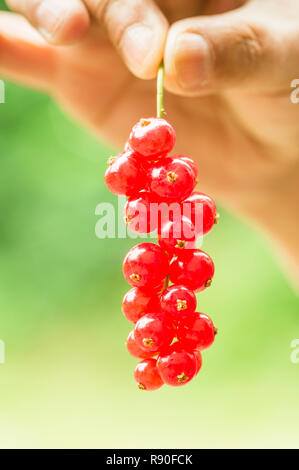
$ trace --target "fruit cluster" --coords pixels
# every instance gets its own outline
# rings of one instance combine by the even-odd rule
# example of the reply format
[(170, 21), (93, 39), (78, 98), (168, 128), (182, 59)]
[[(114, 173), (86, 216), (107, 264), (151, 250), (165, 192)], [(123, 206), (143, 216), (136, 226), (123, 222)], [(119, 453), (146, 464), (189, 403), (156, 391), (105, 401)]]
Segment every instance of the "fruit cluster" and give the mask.
[(122, 310), (127, 319), (136, 325), (127, 338), (127, 349), (131, 355), (142, 360), (135, 369), (135, 379), (142, 390), (156, 390), (164, 384), (179, 386), (187, 383), (198, 374), (202, 364), (201, 352), (211, 346), (217, 331), (211, 319), (205, 314), (196, 312), (197, 302), (195, 292), (201, 292), (211, 284), (214, 273), (214, 264), (209, 255), (195, 247), (196, 239), (210, 231), (217, 219), (216, 207), (214, 201), (204, 193), (194, 192), (198, 174), (198, 169), (194, 161), (186, 155), (167, 156), (174, 146), (176, 137), (173, 127), (165, 120), (161, 118), (140, 119), (133, 128), (124, 152), (118, 156), (109, 159), (105, 177), (106, 186), (115, 194), (128, 197), (124, 210), (124, 217), (129, 229), (139, 233), (150, 233), (157, 230), (158, 244), (150, 243), (142, 243), (132, 248), (127, 254), (123, 263), (124, 277), (132, 287), (123, 297)]

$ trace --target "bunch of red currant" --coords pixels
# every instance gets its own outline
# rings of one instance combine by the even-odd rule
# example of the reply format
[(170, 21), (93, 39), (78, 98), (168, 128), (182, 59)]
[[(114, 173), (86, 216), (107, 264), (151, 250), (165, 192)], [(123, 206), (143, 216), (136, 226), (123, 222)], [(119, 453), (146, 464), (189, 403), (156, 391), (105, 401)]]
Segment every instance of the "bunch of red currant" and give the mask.
[(174, 146), (176, 138), (174, 129), (167, 121), (161, 118), (140, 119), (133, 128), (124, 152), (117, 157), (109, 158), (109, 165), (105, 175), (106, 186), (115, 194), (128, 197), (124, 210), (124, 217), (129, 229), (139, 233), (150, 233), (157, 230), (158, 244), (150, 243), (142, 243), (132, 248), (125, 257), (123, 264), (123, 271), (125, 278), (132, 287), (125, 295), (122, 304), (123, 313), (129, 321), (136, 325), (127, 338), (127, 348), (131, 355), (142, 360), (135, 369), (135, 378), (141, 390), (156, 390), (164, 384), (179, 386), (186, 384), (199, 373), (202, 363), (201, 352), (211, 346), (217, 331), (211, 319), (205, 314), (196, 312), (197, 303), (195, 293), (202, 291), (211, 284), (214, 273), (214, 264), (209, 255), (196, 248), (195, 242), (199, 235), (203, 235), (210, 231), (217, 219), (216, 207), (214, 201), (203, 193), (193, 192), (197, 180), (198, 168), (192, 159), (184, 155), (168, 156)]

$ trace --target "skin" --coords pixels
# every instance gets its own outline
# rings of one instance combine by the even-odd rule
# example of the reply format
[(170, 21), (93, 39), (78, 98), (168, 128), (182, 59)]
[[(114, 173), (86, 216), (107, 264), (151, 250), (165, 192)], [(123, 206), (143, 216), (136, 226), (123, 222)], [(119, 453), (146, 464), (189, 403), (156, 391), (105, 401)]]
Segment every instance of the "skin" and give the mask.
[(298, 0), (184, 0), (142, 0), (8, 0), (9, 6), (20, 14), (0, 13), (0, 73), (2, 77), (46, 91), (74, 116), (97, 134), (119, 148), (124, 146), (130, 127), (140, 118), (154, 115), (154, 92), (157, 69), (163, 57), (165, 64), (165, 103), (169, 119), (177, 130), (176, 152), (190, 154), (200, 165), (200, 190), (214, 196), (217, 200), (267, 234), (293, 284), (299, 288), (299, 255), (297, 214), (299, 201), (299, 106), (291, 102), (291, 82), (299, 76), (299, 13)]

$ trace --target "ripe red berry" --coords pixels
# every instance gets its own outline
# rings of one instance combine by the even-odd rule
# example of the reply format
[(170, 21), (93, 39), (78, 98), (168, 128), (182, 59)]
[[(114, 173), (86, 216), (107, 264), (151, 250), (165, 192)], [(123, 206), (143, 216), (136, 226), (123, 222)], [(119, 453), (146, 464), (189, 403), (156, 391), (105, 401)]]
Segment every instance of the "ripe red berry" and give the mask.
[(140, 233), (149, 233), (157, 229), (158, 221), (156, 206), (152, 201), (149, 192), (143, 191), (128, 199), (125, 205), (124, 210), (124, 214), (125, 222), (130, 229), (131, 230)]
[(196, 361), (196, 374), (194, 375), (198, 375), (199, 371), (201, 370), (202, 364), (202, 356), (200, 351), (198, 350), (194, 350), (194, 354)]
[(191, 218), (191, 220), (195, 227), (196, 233), (204, 235), (209, 232), (217, 221), (217, 211), (215, 203), (210, 197), (203, 193), (198, 192), (194, 192), (187, 198), (182, 202), (182, 213)]
[(178, 154), (180, 155), (176, 155), (172, 158), (178, 158), (182, 160), (188, 164), (192, 169), (194, 174), (195, 180), (197, 179), (198, 175), (198, 167), (194, 160), (188, 156), (183, 154)]
[[(124, 210), (124, 218), (127, 225), (131, 230), (144, 235), (157, 230), (158, 244), (144, 243), (134, 246), (127, 254), (123, 262), (123, 273), (126, 280), (132, 287), (124, 296), (122, 304), (123, 313), (129, 321), (135, 324), (134, 330), (129, 333), (126, 343), (128, 351), (133, 357), (143, 359), (136, 367), (134, 376), (139, 388), (143, 390), (156, 390), (165, 383), (174, 386), (186, 385), (198, 373), (202, 366), (201, 350), (208, 348), (213, 342), (216, 332), (212, 320), (206, 315), (195, 312), (197, 303), (195, 293), (203, 290), (211, 284), (214, 273), (214, 265), (212, 259), (204, 252), (196, 249), (196, 238), (210, 231), (217, 219), (215, 202), (203, 193), (193, 192), (198, 176), (198, 166), (189, 156), (182, 154), (171, 157), (167, 156), (174, 148), (176, 137), (173, 127), (163, 118), (149, 118), (140, 120), (133, 128), (124, 150), (120, 155), (109, 159), (109, 166), (105, 174), (105, 181), (108, 189), (115, 194), (128, 197)], [(160, 71), (158, 77), (158, 92), (162, 83)], [(158, 104), (158, 115), (161, 110), (161, 100)], [(168, 288), (169, 280), (174, 284)]]
[(201, 250), (193, 249), (182, 250), (173, 257), (170, 263), (170, 268), (169, 272), (171, 281), (175, 284), (182, 284), (194, 291), (198, 292), (203, 290), (211, 285), (211, 282), (214, 275), (214, 264), (210, 256)]
[(158, 358), (157, 363), (157, 368), (164, 383), (173, 386), (180, 386), (190, 382), (196, 373), (197, 367), (196, 359), (194, 354), (183, 349), (179, 343), (173, 343), (169, 348), (164, 350)]
[(216, 330), (212, 321), (208, 316), (202, 313), (197, 312), (185, 318), (178, 326), (177, 331), (177, 337), (181, 344), (189, 350), (197, 349), (201, 351), (207, 349), (213, 344)]
[(167, 157), (160, 160), (156, 163), (152, 167), (148, 177), (148, 183), (150, 192), (157, 198), (162, 201), (169, 202), (178, 202), (182, 201), (192, 193), (195, 183), (195, 177), (192, 168), (185, 162), (181, 159)]
[(126, 196), (130, 196), (145, 188), (146, 182), (146, 174), (144, 170), (140, 165), (137, 159), (132, 152), (125, 152), (116, 157), (111, 157), (108, 161), (109, 165), (104, 175), (105, 182), (109, 190), (114, 194)]
[(139, 287), (154, 288), (158, 287), (168, 274), (169, 268), (169, 262), (167, 256), (158, 245), (151, 243), (144, 243), (134, 246), (127, 254), (123, 263), (123, 270), (124, 276), (128, 283), (135, 287)]
[(173, 127), (166, 120), (159, 118), (150, 118), (146, 119), (141, 119), (133, 128), (129, 140), (129, 144), (134, 151), (148, 159), (154, 159), (171, 152), (175, 144), (176, 136)]
[(137, 322), (135, 326), (134, 333), (135, 340), (138, 346), (142, 349), (146, 351), (158, 352), (159, 351), (170, 344), (173, 339), (175, 331), (171, 324), (168, 322), (164, 315), (157, 313), (150, 313), (141, 317)]
[(127, 292), (124, 297), (122, 303), (122, 310), (125, 316), (130, 322), (135, 323), (144, 315), (147, 313), (159, 311), (159, 298), (157, 294), (144, 291), (136, 287), (134, 287)]
[(143, 359), (145, 359), (153, 356), (155, 353), (151, 351), (145, 351), (140, 348), (137, 344), (134, 337), (134, 330), (132, 330), (129, 334), (127, 338), (126, 344), (129, 354), (136, 358)]
[(146, 359), (140, 362), (136, 367), (134, 373), (134, 377), (137, 383), (139, 389), (142, 390), (153, 391), (158, 389), (164, 384), (161, 378), (156, 365), (157, 362), (156, 359), (150, 358), (151, 359)]
[(162, 310), (172, 321), (177, 322), (194, 313), (196, 309), (197, 301), (194, 292), (190, 290), (186, 287), (182, 285), (173, 285), (164, 290), (160, 298), (160, 302)]
[(190, 248), (193, 247), (196, 240), (196, 236), (194, 227), (190, 219), (184, 216), (172, 221), (170, 220), (165, 223), (162, 223), (162, 227), (158, 230), (158, 234), (157, 236), (159, 244), (164, 251), (171, 253), (176, 249)]

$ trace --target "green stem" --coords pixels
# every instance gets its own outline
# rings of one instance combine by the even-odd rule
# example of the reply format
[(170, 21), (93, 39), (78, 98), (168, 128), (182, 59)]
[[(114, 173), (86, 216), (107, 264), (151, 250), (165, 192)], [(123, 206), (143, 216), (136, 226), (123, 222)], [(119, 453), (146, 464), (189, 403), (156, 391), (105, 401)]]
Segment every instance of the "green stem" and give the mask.
[(157, 78), (157, 117), (162, 118), (163, 118), (165, 111), (163, 102), (164, 96), (164, 66), (163, 62), (162, 62), (159, 68)]

